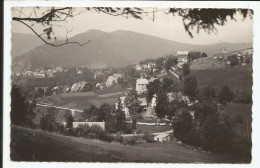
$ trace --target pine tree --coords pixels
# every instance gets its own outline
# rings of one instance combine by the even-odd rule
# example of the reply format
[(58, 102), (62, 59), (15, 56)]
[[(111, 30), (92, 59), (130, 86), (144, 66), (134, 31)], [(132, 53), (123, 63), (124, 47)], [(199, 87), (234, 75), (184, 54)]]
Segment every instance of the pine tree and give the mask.
[(164, 91), (162, 87), (159, 87), (157, 94), (156, 104), (155, 111), (157, 115), (159, 118), (163, 118), (166, 114), (167, 115), (168, 108), (169, 102), (167, 93)]

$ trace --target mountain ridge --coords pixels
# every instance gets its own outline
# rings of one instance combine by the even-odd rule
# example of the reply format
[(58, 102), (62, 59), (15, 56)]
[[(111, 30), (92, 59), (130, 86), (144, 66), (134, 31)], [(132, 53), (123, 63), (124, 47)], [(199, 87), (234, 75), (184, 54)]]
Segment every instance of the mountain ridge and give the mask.
[[(53, 47), (46, 44), (43, 44), (17, 57), (14, 57), (12, 67), (14, 70), (33, 69), (52, 65), (54, 66), (58, 65), (69, 66), (87, 66), (91, 67), (92, 64), (100, 64), (113, 67), (121, 67), (130, 64), (139, 62), (141, 60), (148, 58), (155, 58), (171, 54), (176, 55), (177, 50), (182, 50), (206, 52), (209, 56), (213, 56), (216, 52), (221, 52), (223, 47), (225, 47), (230, 50), (234, 50), (252, 47), (252, 44), (245, 44), (221, 43), (206, 45), (197, 45), (177, 42), (150, 35), (135, 32), (126, 30), (119, 30), (111, 32), (106, 32), (93, 29), (74, 36), (70, 38), (70, 41), (75, 41), (83, 43), (91, 39), (91, 42), (84, 46), (79, 46), (75, 44), (71, 44), (59, 47)], [(55, 42), (60, 43), (61, 41)]]

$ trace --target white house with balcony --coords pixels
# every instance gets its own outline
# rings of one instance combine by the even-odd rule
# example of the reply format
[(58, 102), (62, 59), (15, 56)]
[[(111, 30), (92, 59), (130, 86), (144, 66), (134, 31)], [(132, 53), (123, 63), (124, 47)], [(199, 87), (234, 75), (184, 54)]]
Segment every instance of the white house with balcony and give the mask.
[(140, 78), (136, 80), (136, 88), (137, 94), (143, 94), (147, 92), (147, 87), (148, 83), (149, 83), (147, 79), (143, 78)]

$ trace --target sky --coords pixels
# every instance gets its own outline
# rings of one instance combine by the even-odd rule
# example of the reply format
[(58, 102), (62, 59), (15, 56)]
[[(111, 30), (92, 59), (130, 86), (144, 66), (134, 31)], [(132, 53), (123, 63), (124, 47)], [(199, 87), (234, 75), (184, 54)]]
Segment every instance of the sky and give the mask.
[[(101, 30), (106, 32), (110, 32), (118, 30), (128, 30), (136, 32), (155, 36), (170, 40), (184, 43), (201, 44), (211, 44), (223, 42), (240, 43), (253, 43), (253, 20), (248, 17), (244, 20), (243, 20), (242, 16), (236, 16), (237, 21), (232, 20), (228, 18), (228, 22), (223, 26), (216, 26), (218, 32), (207, 34), (209, 33), (202, 30), (198, 35), (196, 31), (192, 31), (194, 36), (192, 39), (185, 30), (182, 22), (182, 18), (178, 16), (167, 15), (162, 12), (155, 13), (155, 19), (153, 22), (152, 16), (145, 16), (142, 20), (138, 20), (133, 18), (127, 18), (120, 16), (111, 16), (106, 14), (93, 12), (94, 11), (88, 11), (76, 16), (69, 20), (64, 25), (67, 29), (71, 31), (68, 36), (71, 37), (80, 33), (85, 32), (91, 29)], [(13, 23), (12, 31), (18, 33), (28, 33), (32, 34), (31, 30), (26, 27), (20, 23)], [(66, 36), (66, 30), (63, 28), (57, 27), (54, 29), (56, 36)], [(41, 30), (36, 27), (36, 30)]]

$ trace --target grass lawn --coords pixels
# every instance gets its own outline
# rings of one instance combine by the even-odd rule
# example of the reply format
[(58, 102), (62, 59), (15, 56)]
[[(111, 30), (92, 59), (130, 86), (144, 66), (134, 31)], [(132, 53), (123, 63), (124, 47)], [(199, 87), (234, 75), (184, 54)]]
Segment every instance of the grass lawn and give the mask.
[(149, 134), (154, 133), (168, 131), (172, 129), (173, 128), (169, 125), (162, 126), (158, 125), (151, 126), (149, 125), (138, 125), (137, 123), (136, 127), (137, 127), (135, 130), (138, 134), (149, 133)]
[(113, 86), (112, 87), (106, 88), (102, 90), (99, 90), (95, 91), (95, 94), (100, 95), (109, 94), (119, 92), (123, 92), (123, 90), (119, 84)]
[(228, 85), (230, 89), (232, 89), (234, 93), (237, 89), (241, 89), (247, 92), (248, 93), (252, 93), (252, 86), (253, 82), (252, 75), (252, 68), (249, 64), (248, 66), (245, 66), (229, 67), (218, 69), (195, 70), (191, 70), (191, 75), (192, 75), (196, 76), (199, 88), (202, 89), (208, 86), (209, 85), (213, 86), (216, 90), (216, 91), (220, 90), (221, 86)]
[[(251, 125), (252, 121), (252, 112), (251, 107), (252, 109), (252, 104), (233, 103), (231, 103), (224, 109), (224, 113), (228, 115), (231, 121), (232, 126), (234, 131), (237, 136), (243, 137), (251, 139), (251, 135), (252, 129)], [(240, 124), (235, 122), (236, 121), (236, 117), (240, 115), (242, 117), (242, 121)]]
[(11, 126), (11, 160), (16, 161), (47, 161), (80, 162), (146, 162), (179, 163), (192, 163), (196, 162), (211, 163), (244, 163), (249, 161), (231, 158), (227, 156), (218, 155), (196, 151), (193, 150), (185, 145), (181, 145), (173, 142), (163, 143), (143, 144), (132, 146), (123, 145), (118, 143), (109, 143), (73, 137), (68, 137), (52, 133), (48, 133), (38, 130), (32, 130), (20, 127)]
[(87, 108), (92, 104), (98, 107), (102, 104), (105, 103), (107, 103), (111, 105), (114, 105), (117, 100), (117, 99), (123, 94), (119, 92), (123, 91), (119, 85), (116, 85), (116, 86), (99, 91), (92, 92), (74, 93), (69, 93), (57, 95), (46, 97), (47, 100), (51, 102), (55, 105), (58, 106), (62, 106), (70, 108), (80, 109), (82, 110), (85, 108)]

